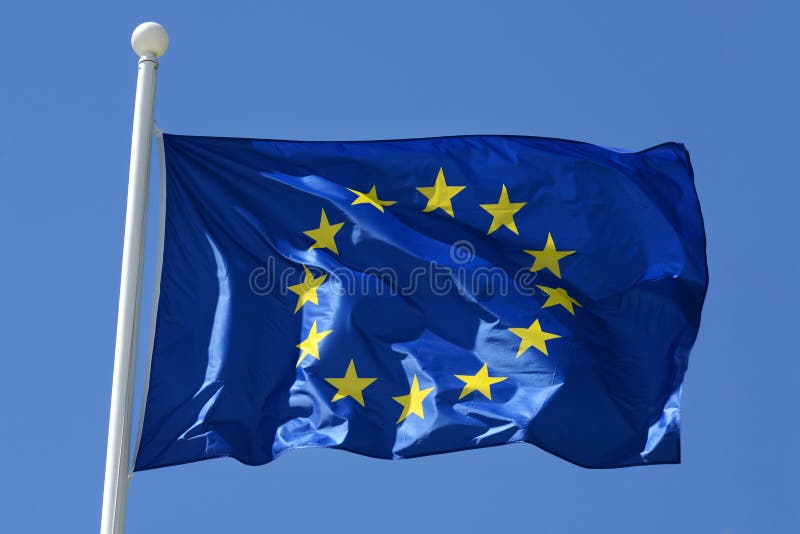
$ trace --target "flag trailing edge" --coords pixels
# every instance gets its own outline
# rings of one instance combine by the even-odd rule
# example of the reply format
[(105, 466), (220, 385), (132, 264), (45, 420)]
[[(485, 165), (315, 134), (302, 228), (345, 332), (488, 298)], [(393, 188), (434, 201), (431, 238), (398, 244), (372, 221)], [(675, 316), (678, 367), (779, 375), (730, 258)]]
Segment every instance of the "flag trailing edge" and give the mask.
[(167, 193), (162, 275), (147, 402), (135, 467), (141, 470), (229, 455), (247, 464), (262, 464), (295, 447), (332, 447), (380, 458), (401, 458), (525, 441), (584, 467), (606, 467), (679, 462), (680, 390), (708, 284), (704, 232), (688, 154), (681, 144), (667, 143), (638, 153), (622, 153), (579, 142), (516, 136), (465, 136), (394, 141), (300, 142), (165, 135)]

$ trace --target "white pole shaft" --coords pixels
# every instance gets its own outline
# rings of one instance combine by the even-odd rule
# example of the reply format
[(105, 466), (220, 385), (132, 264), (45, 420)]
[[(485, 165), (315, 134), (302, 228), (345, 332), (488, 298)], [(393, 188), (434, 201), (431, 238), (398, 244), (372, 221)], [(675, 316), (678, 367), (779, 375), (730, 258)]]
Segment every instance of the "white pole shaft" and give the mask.
[(155, 53), (146, 53), (140, 57), (133, 122), (131, 152), (118, 314), (105, 474), (101, 524), (101, 534), (120, 534), (124, 531), (125, 511), (129, 481), (128, 476), (132, 419), (132, 409), (143, 262), (155, 91), (157, 62)]

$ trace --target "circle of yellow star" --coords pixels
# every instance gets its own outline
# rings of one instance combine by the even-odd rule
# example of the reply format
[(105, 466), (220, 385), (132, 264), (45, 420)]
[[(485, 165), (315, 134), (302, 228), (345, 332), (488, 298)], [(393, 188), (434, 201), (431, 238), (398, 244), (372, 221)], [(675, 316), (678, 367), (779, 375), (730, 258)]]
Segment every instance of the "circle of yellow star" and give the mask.
[(335, 239), (336, 234), (345, 223), (330, 224), (324, 209), (322, 209), (319, 226), (320, 227), (302, 232), (306, 235), (312, 238), (315, 242), (310, 246), (308, 250), (319, 248), (326, 248), (338, 255), (338, 251)]
[(560, 338), (561, 336), (551, 333), (546, 332), (542, 330), (537, 318), (528, 328), (509, 328), (509, 331), (520, 338), (520, 344), (516, 356), (518, 358), (529, 348), (534, 347), (545, 355), (549, 355), (545, 341), (553, 339)]
[(417, 190), (425, 196), (428, 200), (426, 207), (421, 211), (426, 212), (430, 212), (437, 209), (441, 209), (454, 218), (454, 214), (451, 199), (463, 190), (467, 186), (448, 186), (443, 172), (443, 168), (440, 167), (434, 185), (430, 187), (418, 187)]
[(430, 387), (420, 391), (417, 375), (414, 374), (411, 388), (409, 394), (400, 396), (393, 397), (394, 400), (403, 406), (402, 412), (397, 420), (397, 424), (406, 419), (409, 415), (414, 414), (424, 420), (424, 411), (422, 402), (430, 393), (435, 387)]
[(493, 377), (488, 375), (488, 366), (485, 362), (481, 369), (474, 375), (456, 375), (454, 376), (465, 383), (458, 400), (475, 391), (479, 391), (487, 399), (491, 400), (491, 385), (501, 382), (509, 377)]
[(327, 275), (322, 275), (318, 278), (315, 278), (309, 269), (304, 265), (303, 267), (305, 272), (303, 281), (299, 284), (294, 285), (287, 287), (290, 291), (298, 295), (298, 299), (294, 313), (295, 313), (307, 302), (311, 302), (314, 304), (318, 304), (317, 288), (321, 286), (326, 279)]
[(548, 269), (560, 279), (561, 275), (558, 261), (561, 259), (574, 253), (575, 251), (557, 251), (553, 238), (548, 231), (547, 241), (543, 250), (522, 250), (526, 253), (534, 256), (535, 260), (529, 271), (538, 271), (545, 268)]
[(348, 190), (356, 195), (356, 199), (350, 205), (367, 204), (372, 205), (381, 212), (384, 212), (384, 207), (394, 205), (397, 201), (382, 200), (378, 197), (375, 184), (374, 184), (368, 193), (364, 193), (347, 187)]
[(564, 307), (570, 314), (575, 315), (573, 304), (579, 307), (583, 307), (580, 303), (569, 295), (565, 289), (561, 288), (552, 288), (537, 285), (538, 288), (548, 295), (548, 298), (542, 306), (544, 308), (560, 305)]
[(334, 330), (328, 330), (320, 332), (317, 331), (317, 321), (315, 320), (312, 325), (308, 335), (302, 342), (295, 346), (302, 351), (296, 365), (298, 367), (305, 357), (305, 356), (309, 355), (318, 360), (320, 360), (318, 344)]
[(326, 378), (324, 379), (338, 390), (332, 398), (330, 402), (335, 402), (347, 397), (351, 397), (363, 407), (365, 404), (363, 396), (363, 390), (378, 379), (376, 378), (358, 377), (355, 367), (353, 358), (349, 363), (344, 377), (340, 378)]
[(488, 236), (501, 227), (504, 226), (515, 234), (519, 235), (519, 233), (513, 217), (521, 208), (527, 204), (526, 202), (512, 203), (509, 200), (508, 193), (505, 185), (502, 185), (500, 197), (496, 204), (482, 204), (479, 206), (492, 215), (493, 218), (487, 234)]

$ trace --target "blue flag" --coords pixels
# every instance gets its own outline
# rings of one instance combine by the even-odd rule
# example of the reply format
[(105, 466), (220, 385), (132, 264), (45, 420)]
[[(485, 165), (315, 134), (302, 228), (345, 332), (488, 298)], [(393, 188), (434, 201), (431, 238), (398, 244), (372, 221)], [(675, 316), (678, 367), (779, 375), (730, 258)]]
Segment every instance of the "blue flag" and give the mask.
[(696, 337), (708, 282), (704, 230), (688, 154), (681, 144), (669, 143), (632, 154), (573, 141), (515, 136), (466, 136), (392, 141), (300, 142), (165, 135), (166, 197), (163, 265), (145, 413), (135, 467), (142, 470), (224, 456), (261, 465), (294, 448), (333, 447), (377, 458), (398, 459), (525, 441), (581, 466), (603, 468), (679, 462), (680, 395), (690, 349)]

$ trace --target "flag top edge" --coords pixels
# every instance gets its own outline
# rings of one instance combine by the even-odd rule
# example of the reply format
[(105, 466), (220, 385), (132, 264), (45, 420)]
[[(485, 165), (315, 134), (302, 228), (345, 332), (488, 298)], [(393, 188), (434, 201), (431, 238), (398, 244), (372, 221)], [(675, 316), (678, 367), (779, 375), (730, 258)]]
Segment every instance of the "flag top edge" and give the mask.
[(167, 137), (219, 140), (284, 143), (313, 144), (358, 143), (357, 144), (426, 141), (454, 139), (490, 138), (498, 138), (528, 140), (565, 143), (594, 148), (620, 154), (643, 154), (663, 148), (671, 148), (676, 149), (688, 157), (689, 152), (685, 144), (679, 141), (666, 141), (638, 150), (631, 150), (607, 146), (589, 142), (563, 138), (543, 136), (534, 136), (518, 134), (460, 134), (436, 136), (427, 136), (399, 138), (363, 139), (283, 139), (228, 136), (215, 136), (168, 133), (164, 131), (162, 136)]

